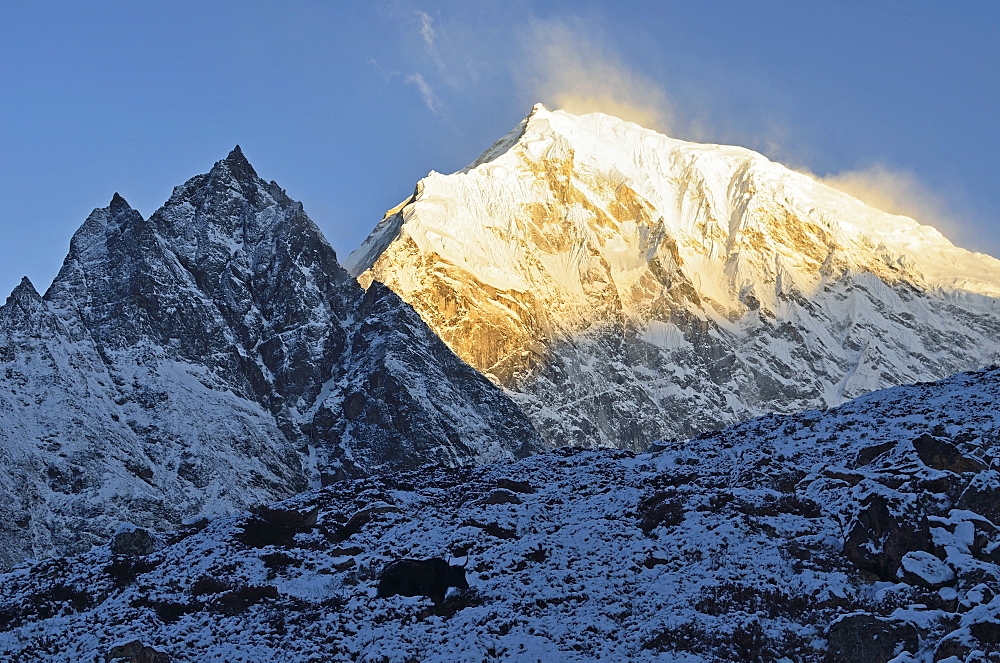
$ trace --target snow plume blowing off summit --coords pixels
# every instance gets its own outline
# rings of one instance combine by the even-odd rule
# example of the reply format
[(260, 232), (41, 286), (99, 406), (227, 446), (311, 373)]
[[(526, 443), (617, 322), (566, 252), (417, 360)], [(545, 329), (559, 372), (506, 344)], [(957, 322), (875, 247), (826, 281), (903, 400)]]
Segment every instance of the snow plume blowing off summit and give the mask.
[[(765, 107), (742, 108), (739, 117), (725, 112), (733, 103), (725, 96), (708, 108), (702, 96), (719, 94), (694, 86), (695, 94), (679, 94), (627, 64), (608, 39), (602, 39), (600, 27), (575, 19), (535, 20), (522, 39), (523, 63), (517, 68), (524, 97), (576, 115), (599, 112), (672, 136), (702, 142), (732, 141), (738, 144), (759, 145), (767, 154), (880, 210), (914, 218), (934, 227), (950, 238), (969, 238), (971, 230), (960, 222), (960, 203), (946, 198), (918, 178), (915, 173), (880, 162), (824, 175), (816, 175), (803, 165), (799, 149), (788, 145), (787, 132), (772, 110)], [(691, 83), (682, 86), (690, 93)]]
[(653, 81), (626, 66), (611, 49), (592, 36), (592, 32), (570, 22), (551, 20), (534, 22), (523, 41), (526, 61), (532, 65), (521, 68), (528, 73), (522, 82), (532, 98), (576, 114), (600, 112), (666, 133), (675, 133), (675, 110), (664, 89)]
[(551, 445), (612, 446), (641, 450), (655, 439), (684, 438), (760, 414), (832, 406), (881, 387), (933, 379), (993, 362), (1000, 356), (999, 261), (955, 247), (933, 228), (881, 211), (747, 149), (680, 141), (602, 113), (577, 115), (536, 106), (529, 117), (468, 167), (451, 175), (432, 173), (418, 183), (415, 194), (390, 212), (345, 263), (364, 285), (378, 280), (408, 301), (457, 354), (508, 391)]

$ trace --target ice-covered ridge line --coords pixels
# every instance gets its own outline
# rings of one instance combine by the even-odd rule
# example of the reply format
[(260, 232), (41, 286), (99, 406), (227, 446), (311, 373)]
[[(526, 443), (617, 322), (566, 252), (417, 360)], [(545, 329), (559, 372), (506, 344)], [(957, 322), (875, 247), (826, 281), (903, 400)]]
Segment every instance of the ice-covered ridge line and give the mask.
[[(547, 111), (537, 106), (528, 121), (526, 137), (551, 131), (563, 136), (595, 166), (602, 165), (608, 172), (614, 167), (622, 172), (637, 191), (652, 201), (661, 198), (658, 183), (676, 176), (661, 166), (682, 161), (696, 161), (697, 167), (723, 181), (731, 170), (753, 169), (759, 183), (773, 185), (775, 194), (787, 199), (794, 195), (804, 202), (808, 212), (818, 212), (817, 220), (840, 234), (842, 241), (861, 244), (868, 238), (913, 261), (915, 270), (925, 277), (927, 285), (947, 289), (959, 289), (995, 296), (1000, 295), (1000, 261), (991, 256), (966, 250), (954, 245), (936, 229), (909, 217), (884, 212), (805, 174), (794, 171), (754, 151), (742, 147), (695, 143), (676, 139), (602, 113), (575, 116), (562, 111)], [(650, 177), (651, 168), (660, 178)]]
[[(790, 205), (801, 219), (806, 219), (832, 234), (838, 247), (837, 256), (864, 270), (874, 252), (905, 263), (920, 277), (915, 285), (925, 289), (962, 290), (992, 296), (1000, 295), (1000, 260), (956, 247), (935, 229), (908, 217), (882, 212), (807, 175), (789, 169), (747, 148), (682, 141), (599, 112), (578, 116), (536, 105), (529, 116), (467, 167), (450, 175), (433, 172), (418, 184), (416, 194), (389, 212), (376, 230), (344, 263), (355, 276), (371, 267), (398, 232), (403, 232), (424, 251), (432, 251), (451, 261), (496, 272), (489, 280), (495, 287), (521, 289), (531, 285), (511, 278), (497, 258), (516, 258), (503, 246), (496, 246), (496, 233), (478, 231), (449, 218), (454, 207), (445, 201), (463, 203), (471, 190), (479, 190), (484, 180), (503, 187), (530, 163), (539, 168), (569, 158), (577, 176), (590, 175), (597, 179), (625, 184), (658, 211), (667, 230), (691, 242), (690, 258), (702, 263), (706, 254), (705, 237), (698, 237), (697, 217), (683, 202), (706, 196), (738, 215), (740, 203), (766, 193), (780, 205)], [(722, 296), (724, 277), (715, 265), (702, 264), (698, 270), (707, 276), (703, 284)], [(727, 229), (729, 236), (750, 230), (744, 223)], [(420, 208), (419, 216), (405, 210), (408, 205)], [(691, 195), (691, 186), (702, 189)]]

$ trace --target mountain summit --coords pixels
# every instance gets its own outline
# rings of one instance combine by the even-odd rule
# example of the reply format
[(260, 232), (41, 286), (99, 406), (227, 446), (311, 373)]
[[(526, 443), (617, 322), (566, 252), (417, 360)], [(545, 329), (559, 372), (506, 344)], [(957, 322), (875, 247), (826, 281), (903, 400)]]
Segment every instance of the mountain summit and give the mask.
[(940, 377), (995, 361), (998, 356), (1000, 261), (953, 246), (935, 230), (904, 217), (887, 214), (744, 148), (683, 142), (600, 113), (577, 116), (536, 106), (528, 117), (468, 167), (451, 175), (432, 173), (418, 183), (415, 194), (390, 211), (345, 264), (363, 283), (382, 282), (411, 304), (456, 353), (509, 392), (551, 445), (601, 445), (640, 449), (654, 439), (686, 437), (767, 412), (789, 412), (833, 406), (874, 389)]
[(426, 464), (461, 465), (526, 455), (542, 446), (532, 426), (502, 392), (452, 353), (395, 294), (385, 288), (362, 289), (338, 263), (334, 252), (304, 210), (275, 183), (261, 180), (238, 147), (208, 173), (188, 180), (147, 220), (116, 194), (108, 207), (94, 210), (72, 239), (64, 265), (43, 298), (25, 280), (0, 309), (0, 536), (7, 544), (0, 553), (0, 567), (30, 556), (79, 551), (107, 538), (123, 522), (165, 529), (189, 517), (224, 513), (280, 498), (340, 477)]

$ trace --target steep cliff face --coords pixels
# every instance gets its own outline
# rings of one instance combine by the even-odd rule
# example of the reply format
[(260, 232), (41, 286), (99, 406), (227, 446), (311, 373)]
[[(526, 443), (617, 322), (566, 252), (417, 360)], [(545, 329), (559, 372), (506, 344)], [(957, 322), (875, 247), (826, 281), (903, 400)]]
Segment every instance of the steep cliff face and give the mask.
[(904, 217), (886, 214), (746, 149), (682, 142), (602, 114), (577, 116), (536, 107), (528, 118), (466, 169), (448, 176), (434, 173), (419, 182), (415, 194), (389, 213), (345, 264), (365, 284), (381, 281), (414, 307), (457, 354), (507, 390), (551, 445), (600, 445), (639, 449), (656, 438), (681, 438), (766, 412), (788, 412), (834, 405), (880, 387), (935, 378), (994, 361), (998, 354), (1000, 261), (954, 247), (935, 230)]
[(43, 298), (25, 280), (0, 310), (0, 482), (7, 490), (2, 521), (15, 543), (0, 553), (0, 565), (31, 555), (79, 550), (105, 538), (122, 520), (161, 529), (190, 516), (225, 512), (288, 496), (326, 479), (431, 463), (459, 465), (526, 455), (542, 446), (532, 426), (502, 392), (454, 355), (407, 305), (390, 292), (364, 291), (338, 263), (334, 252), (304, 211), (277, 184), (260, 179), (238, 148), (211, 170), (176, 188), (167, 203), (146, 220), (116, 194), (108, 208), (95, 210), (74, 236), (64, 266)]

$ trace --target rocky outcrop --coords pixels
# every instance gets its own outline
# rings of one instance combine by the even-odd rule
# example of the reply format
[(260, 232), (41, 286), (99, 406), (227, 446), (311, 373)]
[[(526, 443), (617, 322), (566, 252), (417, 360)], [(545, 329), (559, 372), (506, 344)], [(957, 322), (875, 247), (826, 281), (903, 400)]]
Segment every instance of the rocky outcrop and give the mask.
[(971, 510), (981, 514), (992, 521), (994, 525), (1000, 526), (1000, 472), (994, 469), (976, 475), (962, 494), (958, 501), (959, 508)]
[(889, 497), (876, 493), (867, 496), (860, 504), (860, 508), (848, 531), (844, 546), (845, 555), (859, 568), (874, 574), (885, 581), (895, 579), (901, 562), (906, 554), (912, 551), (924, 551), (931, 547), (931, 539), (927, 517), (913, 495), (906, 495)]
[(159, 548), (160, 544), (156, 537), (146, 529), (140, 528), (125, 528), (115, 534), (110, 546), (112, 554), (130, 557), (137, 557), (151, 554)]
[(128, 663), (170, 663), (170, 657), (166, 654), (152, 647), (144, 645), (139, 640), (135, 640), (123, 645), (117, 645), (111, 648), (105, 658), (105, 662), (120, 661), (128, 661)]
[(989, 468), (983, 461), (963, 455), (957, 447), (946, 441), (924, 434), (913, 441), (914, 448), (920, 460), (926, 466), (938, 470), (957, 474), (968, 473), (977, 473)]

